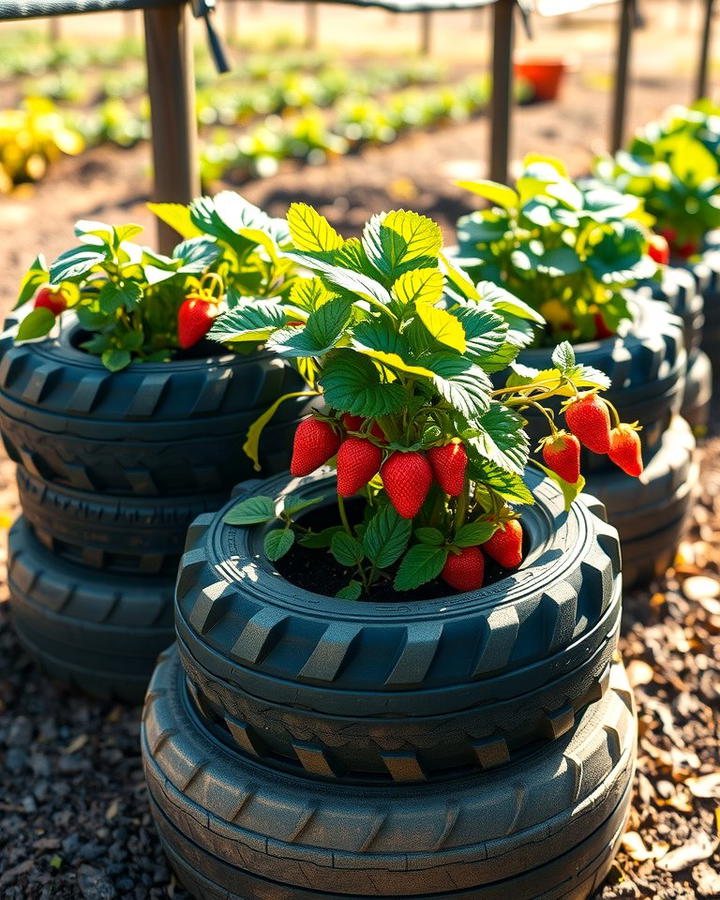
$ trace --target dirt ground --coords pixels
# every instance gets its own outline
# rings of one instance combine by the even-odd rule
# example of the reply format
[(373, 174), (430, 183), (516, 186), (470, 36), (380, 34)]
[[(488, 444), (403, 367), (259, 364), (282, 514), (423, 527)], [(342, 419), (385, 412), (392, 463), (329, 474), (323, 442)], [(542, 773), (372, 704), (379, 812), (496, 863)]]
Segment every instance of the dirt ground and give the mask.
[[(640, 897), (673, 900), (719, 897), (720, 767), (720, 438), (714, 437), (702, 447), (703, 479), (690, 533), (674, 569), (651, 589), (627, 596), (622, 650), (637, 696), (641, 729), (639, 771), (628, 835), (600, 898)], [(5, 584), (0, 585), (0, 896), (9, 900), (32, 898), (184, 898), (164, 862), (149, 816), (137, 744), (139, 711), (70, 696), (41, 677), (18, 645), (8, 622)], [(454, 220), (472, 207), (472, 200), (451, 182), (484, 174), (489, 125), (483, 117), (466, 125), (407, 135), (389, 148), (376, 148), (315, 168), (287, 165), (275, 177), (242, 185), (242, 193), (277, 215), (294, 199), (316, 203), (345, 234), (356, 233), (370, 213), (403, 205), (438, 217), (451, 241)], [(79, 218), (137, 222), (153, 228), (144, 205), (150, 193), (149, 148), (141, 146), (127, 152), (104, 147), (54, 166), (47, 181), (0, 200), (0, 312), (10, 308), (21, 273), (39, 250), (51, 258), (72, 244), (72, 222)], [(576, 173), (586, 170), (594, 154), (606, 148), (614, 7), (575, 19), (538, 23), (537, 49), (573, 51), (579, 59), (559, 102), (518, 109), (514, 125), (513, 158), (533, 149), (562, 156)], [(700, 3), (642, 0), (650, 26), (636, 33), (636, 54), (629, 100), (629, 127), (635, 127), (659, 114), (668, 104), (690, 99)], [(320, 40), (415, 45), (417, 20), (323, 6)], [(457, 14), (434, 17), (434, 44), (439, 55), (476, 53), (481, 67), (487, 56), (487, 15)], [(302, 25), (300, 9), (264, 3), (241, 6), (241, 21), (248, 31), (261, 31), (278, 18)], [(12, 463), (0, 458), (0, 564), (5, 564), (5, 528), (18, 512)], [(94, 17), (67, 25), (81, 35), (100, 27)], [(716, 410), (712, 431), (720, 433), (720, 416)], [(348, 35), (349, 14), (358, 27)]]

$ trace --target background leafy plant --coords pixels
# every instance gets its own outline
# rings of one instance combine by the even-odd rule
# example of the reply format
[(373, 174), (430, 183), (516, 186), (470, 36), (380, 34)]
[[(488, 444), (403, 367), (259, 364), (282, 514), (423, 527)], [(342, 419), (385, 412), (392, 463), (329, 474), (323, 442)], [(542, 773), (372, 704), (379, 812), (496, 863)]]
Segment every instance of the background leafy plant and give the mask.
[(564, 340), (576, 343), (597, 338), (600, 322), (608, 332), (615, 332), (622, 321), (631, 318), (624, 291), (639, 279), (654, 275), (656, 267), (647, 256), (646, 226), (649, 221), (641, 201), (604, 185), (573, 183), (560, 160), (532, 154), (525, 158), (515, 189), (489, 181), (461, 182), (462, 186), (488, 200), (490, 207), (461, 218), (458, 223), (459, 262), (475, 281), (488, 280), (501, 284), (543, 315), (547, 324), (535, 343), (555, 344)]

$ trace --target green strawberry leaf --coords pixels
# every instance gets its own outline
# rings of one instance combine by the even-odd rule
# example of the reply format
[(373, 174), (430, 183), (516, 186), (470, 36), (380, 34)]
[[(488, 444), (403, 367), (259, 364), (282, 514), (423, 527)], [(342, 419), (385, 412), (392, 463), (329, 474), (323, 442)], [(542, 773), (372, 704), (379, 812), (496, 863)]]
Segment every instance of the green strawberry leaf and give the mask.
[(420, 527), (415, 530), (414, 535), (417, 540), (421, 543), (435, 546), (439, 546), (445, 544), (445, 538), (443, 534), (439, 529), (432, 527)]
[(445, 564), (449, 550), (445, 547), (423, 544), (416, 544), (410, 548), (404, 557), (396, 574), (393, 584), (395, 589), (399, 591), (413, 590), (420, 586), (433, 580), (439, 576)]
[(400, 516), (392, 506), (388, 504), (373, 516), (368, 522), (363, 535), (362, 543), (365, 554), (372, 564), (382, 569), (390, 566), (400, 557), (407, 547), (411, 535), (412, 525), (411, 521)]
[(29, 340), (33, 340), (47, 335), (52, 328), (56, 321), (55, 317), (51, 311), (45, 307), (39, 307), (29, 312), (21, 321), (18, 327), (16, 340), (19, 342)]
[(363, 560), (364, 556), (364, 552), (362, 544), (355, 538), (350, 536), (344, 531), (340, 531), (332, 536), (330, 547), (330, 551), (339, 564), (350, 567), (355, 566)]
[(343, 339), (351, 318), (351, 303), (344, 298), (336, 298), (324, 304), (310, 315), (304, 327), (295, 327), (274, 334), (271, 347), (285, 357), (317, 357), (325, 355)]
[(422, 363), (434, 373), (433, 383), (439, 394), (455, 409), (469, 420), (474, 421), (489, 409), (490, 403), (489, 393), (492, 388), (491, 382), (483, 369), (465, 357), (442, 352), (433, 354), (428, 358), (423, 358)]
[(362, 586), (360, 582), (352, 579), (347, 585), (339, 590), (335, 595), (338, 599), (359, 600), (362, 594)]
[(325, 217), (320, 214), (312, 207), (305, 203), (296, 202), (290, 205), (287, 215), (287, 221), (292, 241), (296, 250), (300, 251), (315, 252), (332, 251), (341, 248), (344, 242), (342, 237), (338, 233), (329, 223)]
[(287, 319), (285, 312), (277, 299), (252, 299), (249, 303), (245, 298), (241, 298), (233, 286), (229, 286), (227, 291), (229, 310), (217, 317), (209, 333), (210, 338), (221, 343), (237, 341), (265, 341), (276, 331), (286, 325)]
[(330, 547), (333, 536), (338, 533), (344, 530), (342, 526), (338, 525), (327, 528), (319, 532), (311, 532), (303, 535), (298, 538), (298, 543), (305, 547), (313, 549), (326, 549)]
[(403, 408), (407, 399), (406, 391), (398, 382), (382, 383), (377, 369), (370, 359), (351, 351), (340, 350), (329, 357), (324, 367), (320, 380), (327, 404), (340, 411), (371, 418), (397, 413)]
[(241, 500), (227, 512), (223, 518), (225, 524), (237, 526), (266, 523), (276, 518), (275, 501), (270, 496), (258, 495)]
[(127, 367), (132, 361), (131, 353), (127, 350), (121, 349), (108, 349), (103, 352), (101, 356), (101, 360), (104, 366), (111, 372), (117, 372)]
[(283, 511), (286, 515), (290, 516), (324, 501), (326, 498), (323, 496), (306, 499), (297, 498), (292, 495), (285, 498)]
[(287, 527), (286, 529), (275, 529), (270, 531), (265, 535), (264, 542), (264, 551), (267, 558), (271, 561), (275, 561), (286, 555), (293, 545), (295, 538), (294, 532)]
[(495, 526), (491, 522), (483, 521), (464, 524), (456, 533), (453, 543), (462, 548), (467, 547), (478, 546), (490, 539), (495, 530)]

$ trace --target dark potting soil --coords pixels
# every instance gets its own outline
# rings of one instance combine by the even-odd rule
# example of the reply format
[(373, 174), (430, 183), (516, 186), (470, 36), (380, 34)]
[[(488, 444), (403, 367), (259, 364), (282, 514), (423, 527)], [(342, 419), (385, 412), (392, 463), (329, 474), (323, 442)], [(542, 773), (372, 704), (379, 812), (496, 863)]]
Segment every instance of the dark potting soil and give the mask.
[[(358, 578), (357, 571), (339, 564), (327, 549), (309, 549), (296, 542), (288, 553), (275, 563), (276, 570), (289, 582), (299, 588), (328, 596), (334, 596), (354, 578)], [(395, 591), (390, 578), (373, 586), (370, 593), (353, 602), (374, 602), (405, 603), (452, 597), (457, 592), (439, 578), (411, 591)], [(302, 524), (316, 532), (339, 524), (335, 507), (330, 505), (314, 509), (302, 516)], [(486, 555), (484, 586), (494, 583), (507, 576), (511, 570), (505, 569)], [(346, 504), (349, 522), (354, 527), (362, 517), (363, 504), (359, 501), (351, 501)], [(397, 564), (388, 571), (393, 577), (398, 568)], [(529, 548), (526, 540), (523, 549), (524, 558)]]

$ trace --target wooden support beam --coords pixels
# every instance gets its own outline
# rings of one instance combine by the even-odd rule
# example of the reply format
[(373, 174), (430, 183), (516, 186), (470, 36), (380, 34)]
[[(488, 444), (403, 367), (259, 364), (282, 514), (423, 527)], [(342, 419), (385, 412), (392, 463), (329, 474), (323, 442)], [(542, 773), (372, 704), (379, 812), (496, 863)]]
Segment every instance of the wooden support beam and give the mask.
[(424, 11), (420, 13), (420, 54), (424, 56), (429, 56), (432, 48), (432, 13), (429, 11)]
[(493, 6), (492, 89), (490, 104), (490, 179), (500, 182), (506, 182), (508, 178), (511, 124), (513, 100), (513, 40), (515, 0), (498, 0)]
[(695, 99), (699, 99), (708, 95), (708, 73), (710, 62), (710, 50), (712, 30), (714, 6), (714, 0), (704, 0), (704, 13), (702, 27), (700, 54), (695, 89)]
[[(144, 10), (144, 15), (149, 92), (151, 105), (152, 147), (154, 179), (153, 199), (157, 201), (187, 203), (200, 193), (197, 135), (190, 8), (187, 3), (181, 1), (178, 5)], [(177, 241), (177, 235), (168, 225), (158, 222), (158, 249), (166, 254)]]
[(613, 107), (612, 113), (611, 152), (615, 152), (622, 147), (624, 141), (629, 77), (629, 64), (631, 48), (631, 41), (635, 18), (635, 0), (621, 0), (618, 22), (618, 40), (617, 47)]
[(310, 1), (305, 3), (305, 49), (316, 49), (318, 45), (318, 3)]

